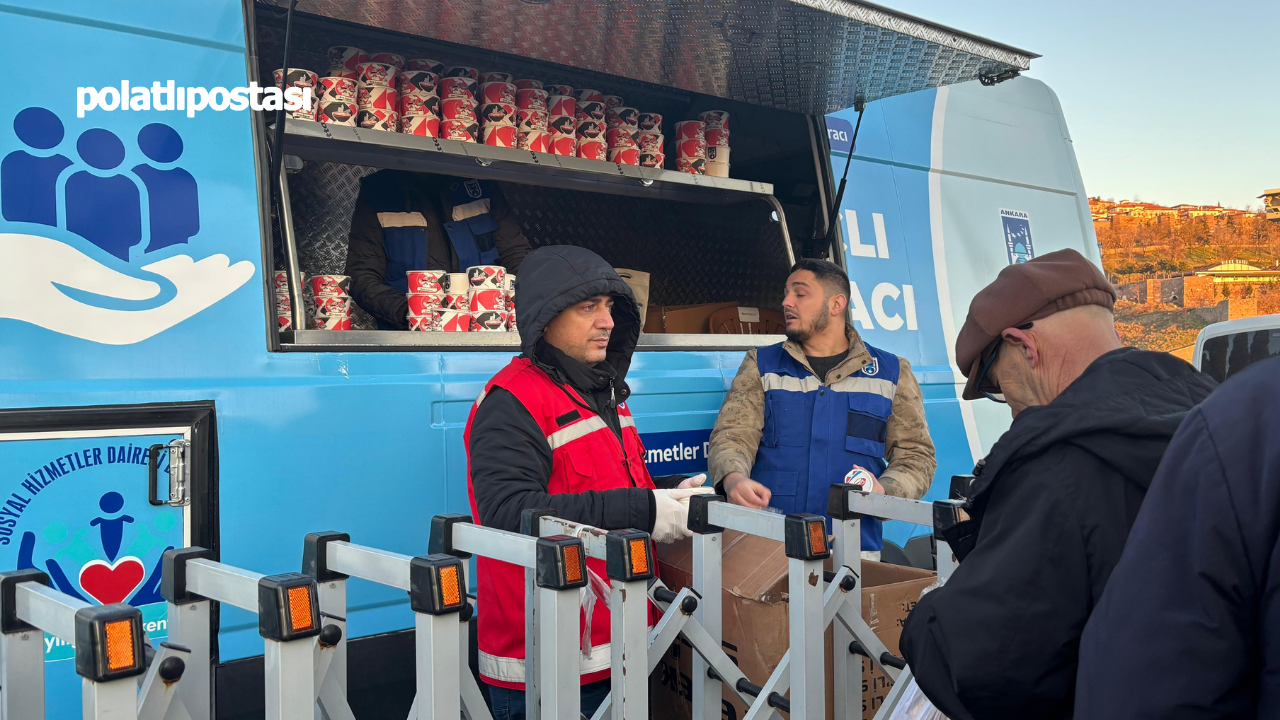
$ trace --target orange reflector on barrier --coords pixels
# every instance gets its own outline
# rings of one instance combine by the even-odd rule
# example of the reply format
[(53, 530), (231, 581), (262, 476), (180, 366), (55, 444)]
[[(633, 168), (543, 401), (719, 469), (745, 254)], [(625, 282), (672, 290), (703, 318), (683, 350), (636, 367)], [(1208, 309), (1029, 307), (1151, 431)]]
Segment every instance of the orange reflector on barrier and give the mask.
[(108, 671), (116, 671), (133, 667), (135, 663), (134, 643), (132, 621), (127, 619), (105, 623), (105, 628)]
[(826, 525), (825, 521), (813, 521), (809, 523), (809, 532), (811, 551), (814, 555), (820, 555), (826, 553), (827, 549), (827, 544)]
[(643, 575), (649, 573), (648, 543), (645, 539), (630, 540), (630, 555), (633, 575)]
[(565, 546), (563, 551), (566, 581), (570, 583), (577, 583), (582, 582), (583, 578), (582, 573), (582, 565), (579, 546)]
[(439, 574), (439, 580), (442, 598), (441, 598), (445, 607), (452, 607), (458, 605), (462, 602), (458, 570), (458, 566), (447, 566), (441, 568)]
[(287, 593), (289, 612), (289, 620), (292, 631), (297, 632), (310, 629), (313, 625), (313, 619), (311, 609), (311, 599), (308, 585), (288, 588)]

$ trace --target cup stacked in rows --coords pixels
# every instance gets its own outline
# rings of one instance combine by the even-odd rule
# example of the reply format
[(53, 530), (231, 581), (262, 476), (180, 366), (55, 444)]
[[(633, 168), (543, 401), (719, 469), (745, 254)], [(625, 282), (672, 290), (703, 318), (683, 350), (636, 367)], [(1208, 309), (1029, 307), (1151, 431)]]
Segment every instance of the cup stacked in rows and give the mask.
[(625, 106), (622, 97), (607, 95), (604, 98), (606, 125), (606, 139), (608, 151), (608, 160), (619, 164), (635, 166), (639, 164), (639, 112), (636, 108)]
[(282, 331), (293, 330), (292, 317), (292, 307), (289, 290), (287, 272), (282, 270), (274, 271), (274, 291), (277, 316), (277, 330)]
[(480, 118), (482, 125), (482, 140), (484, 144), (497, 147), (517, 148), (517, 88), (510, 73), (490, 71), (480, 74)]
[(477, 111), (479, 92), (478, 82), (480, 74), (477, 69), (464, 66), (451, 66), (446, 68), (439, 82), (440, 111), (441, 119), (439, 136), (447, 139), (474, 143), (478, 141), (480, 132)]
[(417, 331), (454, 332), (514, 330), (514, 312), (513, 308), (514, 276), (507, 275), (503, 266), (472, 266), (464, 273), (448, 273), (428, 270), (408, 272), (408, 318), (410, 330)]
[[(317, 117), (317, 100), (316, 96), (319, 78), (316, 73), (306, 69), (296, 68), (289, 68), (287, 75), (283, 69), (272, 71), (276, 87), (283, 91), (293, 87), (303, 91), (304, 102), (298, 110), (285, 110), (286, 117), (298, 120), (315, 121)], [(311, 102), (305, 102), (308, 95)]]
[(637, 128), (638, 164), (643, 167), (660, 169), (664, 167), (665, 159), (664, 151), (665, 139), (662, 133), (663, 116), (656, 113), (639, 113), (637, 117)]
[[(304, 70), (290, 70), (290, 81), (300, 87), (313, 87), (320, 95), (314, 118), (324, 122), (492, 145), (659, 169), (665, 167), (665, 145), (661, 114), (642, 112), (626, 105), (622, 97), (562, 84), (546, 84), (534, 78), (516, 79), (511, 73), (448, 65), (432, 59), (406, 59), (397, 53), (367, 53), (350, 45), (329, 48), (330, 76), (318, 79)], [(728, 176), (728, 112), (710, 111), (700, 114), (701, 135), (691, 125), (677, 140), (677, 169), (692, 173)], [(278, 83), (286, 82), (281, 72), (277, 74)]]
[(348, 292), (350, 277), (342, 275), (313, 275), (309, 280), (316, 308), (312, 325), (313, 329), (332, 330), (351, 330), (351, 310), (352, 302)]
[(472, 319), (471, 325), (473, 331), (486, 332), (507, 331), (508, 312), (506, 272), (504, 267), (490, 265), (469, 267), (466, 274), (468, 283), (468, 305)]
[(439, 78), (444, 69), (444, 64), (432, 59), (409, 59), (399, 76), (401, 133), (427, 137), (439, 137), (440, 115)]
[(574, 90), (570, 85), (549, 85), (544, 88), (548, 94), (548, 124), (550, 151), (552, 154), (571, 157), (577, 155), (577, 141), (576, 130), (577, 122), (576, 109), (577, 101), (573, 94)]
[(405, 64), (404, 56), (392, 53), (374, 53), (367, 62), (357, 64), (356, 69), (358, 82), (357, 97), (358, 110), (357, 125), (362, 128), (394, 132), (400, 132), (399, 93), (397, 87), (400, 72)]
[(700, 113), (699, 120), (704, 124), (705, 154), (705, 171), (707, 175), (717, 177), (729, 177), (729, 113), (725, 111), (713, 110)]
[(514, 291), (515, 286), (516, 276), (508, 273), (505, 277), (503, 287), (507, 305), (507, 330), (514, 332), (518, 330), (517, 325)]
[(407, 271), (408, 291), (407, 296), (409, 329), (413, 331), (433, 331), (436, 311), (446, 307), (446, 295), (443, 287), (446, 275), (445, 271), (423, 270)]
[(576, 105), (575, 113), (576, 117), (577, 156), (581, 158), (602, 161), (608, 161), (608, 148), (605, 134), (606, 122), (604, 96), (599, 90), (579, 89), (574, 94)]
[(551, 153), (549, 126), (550, 109), (548, 102), (550, 96), (540, 80), (532, 79), (516, 79), (515, 84), (516, 125), (517, 129), (517, 148), (525, 150), (547, 153)]
[(706, 174), (706, 151), (705, 124), (699, 120), (675, 122), (677, 153), (677, 171), (695, 174)]

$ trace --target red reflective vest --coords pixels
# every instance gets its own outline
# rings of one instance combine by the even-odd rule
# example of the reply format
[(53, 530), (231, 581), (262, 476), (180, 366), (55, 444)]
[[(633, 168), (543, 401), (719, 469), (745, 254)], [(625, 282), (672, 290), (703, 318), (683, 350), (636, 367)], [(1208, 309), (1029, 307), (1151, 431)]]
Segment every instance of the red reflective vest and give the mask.
[[(590, 411), (575, 390), (559, 386), (529, 359), (518, 357), (489, 381), (473, 406), (464, 435), (470, 467), (470, 435), (476, 409), (493, 387), (501, 387), (512, 393), (539, 424), (552, 451), (553, 462), (547, 490), (553, 494), (598, 491), (628, 487), (655, 488), (644, 462), (645, 449), (625, 401), (617, 406), (623, 438), (622, 444), (602, 418)], [(477, 558), (479, 671), (488, 684), (523, 690), (525, 674), (525, 575), (522, 567), (485, 558)], [(591, 656), (581, 658), (581, 684), (607, 679), (610, 666), (610, 616), (604, 602), (597, 599), (591, 621)], [(587, 559), (588, 568), (607, 581), (604, 561)], [(473, 518), (479, 518), (474, 489), (469, 480), (468, 487)]]

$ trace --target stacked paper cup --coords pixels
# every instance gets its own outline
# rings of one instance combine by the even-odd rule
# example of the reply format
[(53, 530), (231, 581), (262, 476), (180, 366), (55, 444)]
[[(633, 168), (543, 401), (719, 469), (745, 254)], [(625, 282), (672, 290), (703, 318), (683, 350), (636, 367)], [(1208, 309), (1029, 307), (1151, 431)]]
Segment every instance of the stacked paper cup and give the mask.
[(548, 126), (550, 114), (548, 102), (549, 96), (547, 91), (541, 88), (541, 81), (525, 79), (516, 81), (517, 147), (521, 149), (546, 153), (551, 152)]
[(320, 95), (317, 119), (321, 122), (338, 125), (355, 126), (357, 114), (357, 80), (345, 77), (336, 77), (331, 75), (319, 79), (320, 87)]
[(677, 149), (677, 170), (693, 174), (706, 174), (706, 150), (705, 127), (703, 121), (680, 121), (675, 124)]
[(352, 46), (336, 46), (328, 48), (329, 66), (330, 70), (328, 76), (354, 80), (358, 79), (357, 71), (358, 65), (371, 61), (367, 52)]
[(441, 282), (446, 273), (442, 271), (420, 270), (407, 272), (408, 288), (408, 319), (410, 331), (434, 331), (435, 313), (444, 305), (446, 297)]
[(413, 70), (407, 69), (400, 73), (399, 78), (401, 133), (429, 137), (438, 137), (440, 101), (438, 94), (438, 74), (430, 70), (422, 69)]
[(472, 329), (476, 331), (505, 331), (507, 327), (506, 276), (505, 269), (500, 266), (483, 265), (470, 267), (467, 272), (469, 287), (469, 307), (472, 318)]
[(578, 90), (575, 94), (577, 102), (575, 112), (576, 119), (577, 157), (602, 161), (608, 160), (607, 141), (605, 134), (606, 126), (605, 106), (602, 93), (594, 90)]
[(661, 169), (665, 164), (664, 147), (665, 138), (662, 133), (662, 115), (655, 113), (639, 113), (637, 141), (639, 150), (638, 161), (640, 166)]
[(507, 307), (507, 324), (508, 330), (513, 332), (517, 331), (516, 311), (514, 299), (515, 275), (507, 274), (504, 281), (504, 293), (506, 297)]
[(700, 113), (698, 118), (705, 124), (706, 158), (706, 175), (720, 177), (729, 177), (729, 112), (714, 110)]
[(576, 156), (576, 100), (570, 93), (556, 94), (552, 89), (573, 91), (569, 86), (550, 86), (549, 93), (548, 127), (550, 150), (554, 155)]
[[(639, 165), (639, 147), (638, 143), (639, 127), (638, 123), (639, 113), (635, 108), (618, 105), (610, 107), (606, 102), (606, 113), (608, 156), (609, 161), (626, 165)], [(613, 99), (622, 100), (616, 96), (605, 96)]]
[(478, 91), (476, 79), (469, 74), (469, 68), (449, 67), (439, 81), (440, 113), (441, 120), (439, 137), (466, 142), (476, 142), (479, 138), (479, 125), (476, 110), (478, 104), (476, 95)]
[(444, 298), (440, 308), (433, 312), (433, 330), (448, 332), (467, 332), (471, 330), (470, 297), (470, 289), (467, 273), (447, 273), (440, 278), (440, 286), (444, 293)]
[[(387, 62), (371, 61), (357, 65), (359, 85), (357, 92), (358, 111), (357, 124), (362, 128), (398, 132), (400, 122), (398, 93), (395, 86), (402, 66)], [(388, 54), (378, 54), (374, 56), (386, 59), (396, 59)]]
[(294, 86), (302, 91), (304, 102), (302, 107), (295, 111), (286, 110), (286, 117), (297, 120), (315, 120), (319, 100), (318, 95), (319, 79), (317, 74), (309, 70), (297, 68), (290, 68), (286, 76), (284, 70), (278, 69), (273, 72), (274, 79), (277, 87), (283, 90)]
[(349, 276), (337, 275), (316, 275), (309, 278), (316, 306), (316, 310), (313, 322), (313, 329), (336, 330), (351, 330), (351, 299), (347, 292), (350, 281)]
[(289, 292), (287, 271), (274, 271), (274, 286), (278, 325), (279, 331), (293, 330), (291, 301)]
[(501, 79), (510, 75), (503, 73), (487, 73), (484, 77), (493, 79), (480, 85), (480, 118), (482, 122), (482, 138), (484, 143), (491, 146), (516, 148), (517, 119), (516, 96), (517, 90), (515, 84)]

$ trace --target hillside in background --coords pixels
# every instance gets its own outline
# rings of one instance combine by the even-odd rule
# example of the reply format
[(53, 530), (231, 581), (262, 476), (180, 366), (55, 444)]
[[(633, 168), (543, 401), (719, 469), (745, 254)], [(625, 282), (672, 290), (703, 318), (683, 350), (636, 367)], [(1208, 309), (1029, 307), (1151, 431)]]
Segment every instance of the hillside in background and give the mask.
[(1117, 202), (1091, 199), (1090, 203), (1104, 268), (1124, 299), (1117, 306), (1117, 328), (1126, 344), (1153, 350), (1174, 352), (1188, 359), (1198, 331), (1209, 323), (1263, 314), (1280, 313), (1280, 222), (1268, 221), (1264, 214), (1211, 206), (1186, 206), (1167, 207), (1144, 203)]

